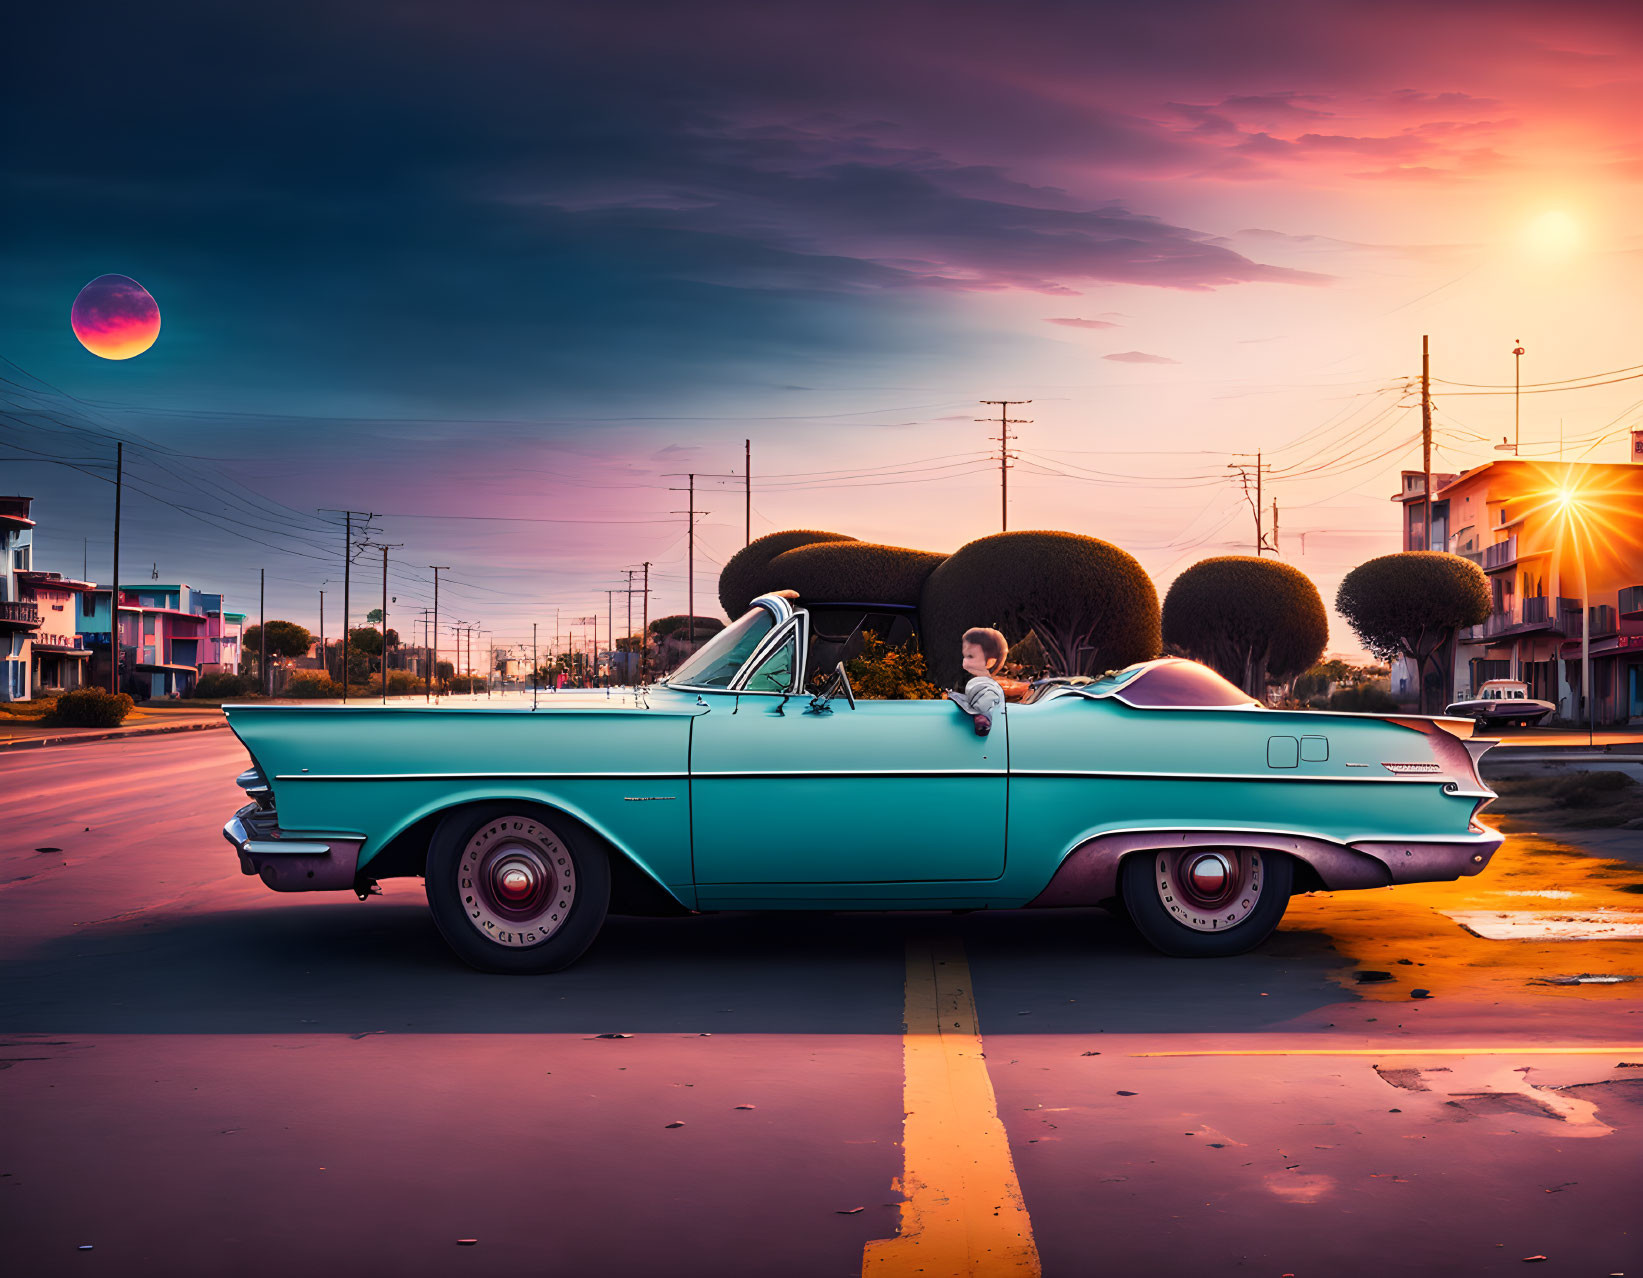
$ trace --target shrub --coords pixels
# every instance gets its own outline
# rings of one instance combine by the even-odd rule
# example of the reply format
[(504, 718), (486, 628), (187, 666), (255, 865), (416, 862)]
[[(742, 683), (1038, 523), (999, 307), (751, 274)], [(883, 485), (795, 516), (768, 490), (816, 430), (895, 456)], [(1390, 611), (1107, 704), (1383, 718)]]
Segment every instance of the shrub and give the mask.
[[(846, 662), (846, 670), (855, 696), (864, 699), (939, 699), (941, 692), (929, 678), (924, 658), (913, 636), (901, 647), (892, 649), (872, 631), (864, 631), (862, 653)], [(819, 671), (816, 681), (824, 686), (832, 671)]]
[(426, 679), (409, 671), (389, 671), (389, 695), (407, 695), (425, 692), (427, 684)]
[(801, 602), (812, 601), (863, 603), (918, 604), (926, 580), (947, 557), (937, 553), (856, 541), (835, 541), (810, 544), (786, 551), (771, 559), (759, 574), (750, 575), (754, 595), (788, 588), (798, 592)]
[(259, 691), (255, 677), (224, 672), (209, 672), (198, 677), (189, 696), (197, 698), (222, 699), (255, 694)]
[(1028, 531), (996, 534), (973, 541), (947, 558), (929, 575), (920, 598), (920, 614), (923, 648), (937, 683), (953, 685), (960, 677), (960, 640), (964, 630), (980, 625), (997, 627), (1013, 645), (1033, 631), (1055, 674), (1087, 674), (1155, 658), (1161, 649), (1159, 605), (1153, 584), (1139, 563), (1122, 549), (1094, 538), (1066, 532)]
[(1577, 808), (1614, 801), (1621, 793), (1636, 784), (1620, 771), (1578, 772), (1559, 779), (1550, 788), (1551, 797), (1558, 806)]
[(721, 571), (719, 579), (719, 597), (721, 606), (729, 618), (736, 619), (746, 611), (751, 600), (768, 587), (761, 586), (767, 564), (779, 555), (798, 547), (821, 542), (847, 542), (857, 540), (846, 535), (816, 530), (788, 530), (770, 534), (754, 540), (730, 558)]
[(304, 672), (290, 676), (281, 694), (285, 697), (303, 699), (333, 698), (341, 696), (341, 686), (325, 675), (317, 672)]
[(101, 689), (88, 687), (74, 690), (58, 697), (53, 717), (57, 723), (70, 726), (111, 727), (118, 726), (133, 708), (132, 698), (125, 693), (111, 694)]
[(1386, 690), (1370, 685), (1361, 685), (1356, 687), (1338, 689), (1329, 699), (1328, 708), (1332, 710), (1371, 713), (1393, 713), (1399, 709), (1397, 702)]
[(1214, 557), (1195, 564), (1175, 579), (1163, 603), (1162, 626), (1165, 640), (1259, 699), (1269, 683), (1280, 683), (1307, 670), (1320, 658), (1328, 639), (1327, 615), (1315, 585), (1300, 571), (1275, 559), (1235, 555)]
[(1453, 644), (1457, 630), (1484, 622), (1491, 612), (1491, 593), (1487, 578), (1478, 566), (1459, 556), (1441, 552), (1407, 552), (1375, 558), (1351, 570), (1342, 581), (1335, 605), (1368, 650), (1387, 663), (1403, 655), (1411, 659), (1420, 675), (1423, 711), (1436, 714), (1451, 699)]
[(693, 630), (697, 642), (708, 638), (725, 628), (725, 622), (718, 618), (696, 615), (692, 626), (692, 618), (687, 614), (678, 614), (655, 619), (650, 624), (650, 633), (657, 638), (679, 637), (684, 638)]

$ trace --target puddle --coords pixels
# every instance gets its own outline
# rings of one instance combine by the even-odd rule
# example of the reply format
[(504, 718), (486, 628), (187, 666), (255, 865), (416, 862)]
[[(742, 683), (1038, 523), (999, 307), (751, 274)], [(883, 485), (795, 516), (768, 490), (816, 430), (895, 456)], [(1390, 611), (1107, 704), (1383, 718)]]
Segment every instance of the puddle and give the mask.
[(1494, 940), (1643, 940), (1643, 912), (1614, 910), (1551, 913), (1524, 911), (1505, 912), (1486, 910), (1442, 911), (1444, 915), (1479, 937)]

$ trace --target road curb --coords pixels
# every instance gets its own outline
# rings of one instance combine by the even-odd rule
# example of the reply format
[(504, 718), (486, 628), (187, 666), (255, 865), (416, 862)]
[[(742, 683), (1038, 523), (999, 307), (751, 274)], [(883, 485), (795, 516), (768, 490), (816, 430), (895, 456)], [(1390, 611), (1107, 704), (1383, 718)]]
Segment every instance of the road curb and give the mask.
[(1643, 743), (1621, 743), (1598, 745), (1577, 744), (1545, 745), (1525, 742), (1520, 744), (1501, 744), (1499, 757), (1508, 757), (1519, 753), (1558, 758), (1577, 757), (1591, 758), (1632, 759), (1643, 761)]
[(0, 752), (86, 742), (92, 742), (194, 731), (224, 729), (229, 726), (225, 720), (220, 722), (208, 722), (146, 727), (85, 734), (32, 738), (0, 742)]

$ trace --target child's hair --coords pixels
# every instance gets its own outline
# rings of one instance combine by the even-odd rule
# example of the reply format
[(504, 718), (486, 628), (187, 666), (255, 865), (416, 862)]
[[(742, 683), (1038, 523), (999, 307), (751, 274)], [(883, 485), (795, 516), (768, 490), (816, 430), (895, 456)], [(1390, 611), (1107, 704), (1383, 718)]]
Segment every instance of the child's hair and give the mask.
[(961, 643), (972, 644), (981, 649), (988, 662), (989, 672), (995, 672), (1003, 666), (1008, 653), (1008, 644), (1004, 635), (997, 629), (982, 627), (968, 629), (963, 635)]

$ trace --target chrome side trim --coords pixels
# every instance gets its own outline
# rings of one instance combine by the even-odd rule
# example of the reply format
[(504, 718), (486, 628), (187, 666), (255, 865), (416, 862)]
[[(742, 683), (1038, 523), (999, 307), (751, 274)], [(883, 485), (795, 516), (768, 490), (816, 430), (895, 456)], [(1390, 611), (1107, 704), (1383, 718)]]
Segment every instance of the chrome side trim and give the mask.
[(994, 769), (926, 769), (892, 770), (888, 769), (824, 770), (795, 769), (791, 770), (723, 771), (699, 771), (691, 774), (691, 779), (758, 779), (765, 778), (826, 779), (882, 777), (887, 778), (990, 777), (1003, 779), (1011, 775), (1002, 765)]
[(624, 772), (457, 772), (370, 774), (279, 774), (276, 779), (282, 781), (422, 781), (447, 780), (587, 780), (688, 779), (688, 772)]
[(1441, 783), (1451, 780), (1441, 774), (1423, 774), (1407, 776), (1374, 776), (1238, 773), (1226, 773), (1053, 769), (1011, 769), (1012, 778), (1037, 777), (1066, 777), (1096, 779), (1101, 778), (1273, 782), (1369, 783), (1386, 784), (1423, 784)]
[(1315, 832), (1273, 827), (1237, 827), (1201, 825), (1172, 825), (1165, 827), (1121, 827), (1101, 831), (1088, 837), (1094, 839), (1115, 835), (1216, 836), (1266, 836), (1304, 839), (1314, 842), (1344, 847), (1366, 843), (1408, 843), (1427, 842), (1439, 844), (1475, 843), (1488, 844), (1497, 842), (1504, 838), (1499, 832), (1474, 820), (1466, 835), (1420, 835), (1356, 834), (1340, 838), (1321, 836)]

